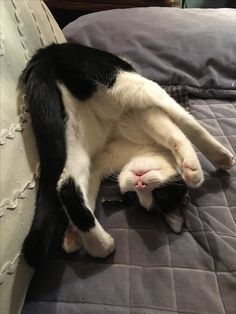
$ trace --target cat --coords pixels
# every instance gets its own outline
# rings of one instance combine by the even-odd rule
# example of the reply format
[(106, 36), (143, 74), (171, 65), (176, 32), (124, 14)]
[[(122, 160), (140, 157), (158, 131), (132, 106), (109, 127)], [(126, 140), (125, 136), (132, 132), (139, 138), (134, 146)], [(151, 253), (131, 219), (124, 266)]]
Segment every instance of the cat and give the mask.
[[(178, 199), (173, 199), (173, 192), (169, 197), (175, 202), (180, 204), (186, 194), (186, 190), (183, 183), (180, 179), (180, 174), (187, 185), (194, 188), (198, 187), (202, 184), (204, 179), (202, 170), (196, 153), (191, 143), (178, 126), (169, 118), (167, 114), (157, 108), (148, 108), (143, 110), (139, 109), (133, 109), (126, 112), (122, 115), (115, 125), (112, 134), (105, 148), (93, 159), (90, 172), (88, 192), (88, 207), (94, 211), (98, 192), (102, 178), (108, 177), (113, 173), (118, 173), (118, 182), (121, 192), (124, 193), (131, 191), (135, 191), (138, 197), (140, 205), (148, 210), (152, 210), (156, 205), (160, 205), (160, 198), (157, 200), (159, 188), (168, 185), (178, 185), (175, 188), (175, 193), (179, 192)], [(173, 202), (169, 204), (171, 211), (166, 208), (166, 204), (162, 204), (161, 209), (168, 224), (174, 232), (180, 233), (183, 227), (184, 222), (180, 212), (178, 206), (173, 208)], [(76, 252), (82, 244), (77, 227), (70, 224), (68, 229), (66, 230), (63, 242), (63, 248), (67, 253)], [(196, 143), (204, 153), (203, 147), (196, 142)], [(204, 143), (212, 145), (209, 139)]]
[[(71, 245), (78, 248), (80, 241), (91, 256), (104, 258), (115, 250), (114, 240), (102, 227), (94, 215), (96, 197), (102, 177), (109, 175), (111, 170), (119, 173), (118, 180), (121, 192), (135, 191), (141, 205), (150, 210), (154, 205), (157, 188), (180, 175), (187, 185), (197, 187), (203, 182), (202, 170), (191, 142), (217, 167), (225, 169), (231, 168), (235, 162), (234, 156), (208, 133), (203, 127), (156, 83), (140, 75), (130, 63), (112, 54), (92, 48), (74, 44), (53, 44), (38, 51), (32, 58), (21, 75), (20, 81), (23, 86), (29, 107), (40, 159), (41, 168), (39, 189), (37, 195), (35, 215), (30, 231), (23, 245), (23, 251), (26, 261), (32, 266), (39, 264), (47, 253), (57, 222), (58, 210), (63, 206), (71, 223), (65, 235), (64, 243), (72, 232), (78, 245)], [(65, 250), (70, 251), (71, 247), (64, 245)]]

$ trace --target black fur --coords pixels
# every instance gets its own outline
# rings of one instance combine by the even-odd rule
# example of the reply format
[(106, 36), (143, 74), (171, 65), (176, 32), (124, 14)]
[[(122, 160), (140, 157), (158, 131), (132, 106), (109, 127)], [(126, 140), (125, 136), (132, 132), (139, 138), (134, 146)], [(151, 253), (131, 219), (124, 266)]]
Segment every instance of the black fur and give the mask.
[(63, 44), (58, 50), (58, 46), (53, 46), (50, 48), (52, 52), (56, 51), (57, 72), (57, 76), (78, 99), (87, 99), (97, 89), (97, 83), (104, 85), (108, 88), (112, 87), (116, 79), (116, 75), (119, 70), (129, 71), (133, 71), (131, 65), (119, 58), (109, 53), (102, 51), (75, 44)]
[(90, 210), (85, 207), (83, 197), (81, 192), (77, 186), (76, 186), (73, 178), (69, 178), (63, 185), (60, 190), (60, 197), (66, 209), (68, 214), (72, 221), (81, 231), (86, 232), (90, 230), (91, 228), (95, 227), (95, 223), (94, 218)]
[[(188, 201), (188, 188), (185, 182), (181, 179), (174, 180), (171, 176), (167, 181), (166, 184), (153, 190), (152, 193), (154, 202), (152, 210), (154, 210), (161, 216), (171, 229), (174, 233), (181, 233), (182, 229), (178, 232), (173, 229), (167, 218), (169, 214), (174, 214), (178, 212), (181, 214), (184, 226), (185, 218), (185, 208)], [(129, 207), (140, 207), (139, 201), (136, 192), (130, 191), (122, 194), (122, 199), (125, 205)]]
[(155, 205), (154, 208), (158, 214), (164, 218), (164, 220), (173, 232), (180, 234), (183, 230), (185, 224), (186, 212), (186, 206), (188, 202), (188, 188), (186, 184), (182, 179), (175, 180), (177, 181), (170, 180), (171, 183), (167, 185), (153, 190), (152, 193)]
[[(167, 181), (166, 184), (153, 190), (152, 192), (154, 203), (153, 209), (160, 213), (168, 214), (169, 212), (173, 212), (178, 206), (185, 203), (188, 191), (188, 188), (185, 182), (181, 179), (174, 180), (170, 177)], [(130, 191), (122, 194), (122, 199), (125, 205), (130, 206), (138, 206), (139, 204), (138, 197), (135, 191)]]
[(41, 170), (40, 179), (40, 186), (36, 202), (36, 208), (34, 217), (30, 231), (23, 245), (23, 251), (26, 261), (32, 266), (36, 266), (41, 263), (43, 257), (47, 254), (54, 231), (56, 227), (57, 219), (56, 213), (60, 205), (56, 193), (56, 184), (64, 167), (66, 158), (65, 127), (65, 116), (61, 96), (56, 84), (54, 71), (50, 66), (50, 62), (45, 58), (40, 61), (34, 58), (28, 65), (21, 78), (23, 82), (31, 115), (32, 123), (39, 153)]
[(26, 260), (29, 265), (33, 267), (39, 266), (42, 262), (45, 255), (46, 256), (51, 246), (52, 242), (58, 223), (58, 214), (60, 209), (62, 209), (61, 205), (54, 191), (55, 190), (48, 190), (43, 186), (39, 188), (37, 196), (35, 213), (32, 225), (29, 233), (24, 242), (23, 247), (23, 252)]
[[(40, 263), (47, 253), (57, 224), (57, 213), (61, 205), (56, 192), (56, 185), (64, 167), (66, 158), (65, 124), (66, 118), (64, 108), (60, 91), (57, 86), (57, 81), (63, 82), (74, 96), (81, 100), (89, 98), (96, 90), (98, 85), (104, 85), (108, 88), (114, 84), (118, 70), (134, 71), (133, 67), (117, 57), (105, 52), (99, 50), (78, 45), (68, 43), (57, 45), (54, 44), (38, 51), (33, 57), (24, 70), (20, 79), (21, 83), (23, 83), (30, 111), (38, 149), (39, 153), (41, 169), (40, 184), (36, 204), (36, 210), (31, 229), (23, 245), (23, 250), (25, 258), (31, 266), (35, 266)], [(87, 209), (83, 207), (83, 203), (80, 192), (73, 190), (73, 184), (69, 182), (67, 188), (72, 187), (71, 196), (74, 199), (70, 201), (63, 193), (67, 193), (64, 185), (64, 191), (61, 196), (66, 206), (68, 206), (67, 211), (75, 220), (75, 224), (83, 231), (87, 231), (94, 226), (94, 222)], [(75, 201), (81, 201), (77, 208), (79, 216), (75, 214)]]
[(179, 179), (174, 181), (169, 178), (171, 183), (166, 185), (162, 187), (157, 188), (152, 191), (153, 198), (154, 200), (155, 206), (154, 208), (161, 213), (167, 214), (174, 211), (176, 207), (180, 205), (185, 203), (186, 197), (188, 190), (187, 186), (183, 179)]

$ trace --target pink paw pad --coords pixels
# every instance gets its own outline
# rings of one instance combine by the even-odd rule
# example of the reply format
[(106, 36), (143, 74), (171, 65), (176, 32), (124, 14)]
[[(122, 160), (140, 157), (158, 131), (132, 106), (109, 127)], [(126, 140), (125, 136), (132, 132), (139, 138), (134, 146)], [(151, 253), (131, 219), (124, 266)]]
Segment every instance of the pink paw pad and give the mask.
[(64, 237), (62, 246), (63, 246), (64, 251), (68, 252), (66, 253), (71, 253), (76, 251), (80, 249), (81, 245), (81, 240), (78, 232), (76, 227), (74, 226), (70, 226), (66, 231)]
[(225, 155), (224, 157), (216, 161), (217, 168), (218, 166), (219, 168), (227, 170), (231, 168), (235, 163), (235, 158), (236, 157), (232, 156)]
[(183, 180), (185, 181), (188, 186), (195, 187), (199, 187), (202, 183), (204, 179), (202, 171), (200, 165), (198, 167), (198, 163), (194, 162), (187, 160), (189, 161), (184, 161), (182, 165), (183, 172), (182, 175)]
[(193, 171), (197, 171), (195, 170), (199, 169), (195, 166), (191, 166), (188, 162), (184, 161), (183, 164), (183, 168), (189, 169)]

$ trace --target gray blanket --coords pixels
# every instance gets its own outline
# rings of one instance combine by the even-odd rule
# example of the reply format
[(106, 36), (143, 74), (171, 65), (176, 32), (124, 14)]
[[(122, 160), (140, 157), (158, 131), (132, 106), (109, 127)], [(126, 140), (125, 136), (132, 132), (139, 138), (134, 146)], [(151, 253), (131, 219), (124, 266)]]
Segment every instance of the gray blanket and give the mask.
[[(213, 166), (199, 153), (206, 179), (202, 187), (195, 190), (190, 190), (191, 202), (187, 209), (187, 226), (181, 235), (172, 234), (162, 220), (154, 213), (150, 214), (140, 209), (128, 209), (116, 204), (102, 207), (100, 199), (96, 214), (104, 227), (115, 237), (117, 247), (115, 254), (107, 259), (101, 260), (90, 257), (83, 251), (70, 256), (62, 253), (49, 260), (45, 265), (38, 269), (32, 282), (24, 309), (23, 314), (39, 314), (43, 313), (60, 314), (84, 313), (89, 314), (99, 313), (104, 314), (116, 313), (171, 314), (177, 313), (212, 314), (236, 314), (236, 170), (235, 166), (230, 172), (216, 172)], [(236, 101), (228, 101), (196, 99), (190, 101), (191, 111), (211, 133), (232, 151), (236, 152)], [(109, 194), (109, 186), (102, 191)]]

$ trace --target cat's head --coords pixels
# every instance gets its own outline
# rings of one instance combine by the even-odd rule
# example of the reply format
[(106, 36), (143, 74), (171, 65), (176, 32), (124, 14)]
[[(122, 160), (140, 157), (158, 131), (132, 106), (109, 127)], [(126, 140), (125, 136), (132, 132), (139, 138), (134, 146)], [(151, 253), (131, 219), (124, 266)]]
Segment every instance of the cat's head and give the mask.
[(151, 155), (148, 155), (136, 157), (130, 160), (130, 162), (125, 165), (118, 176), (118, 181), (121, 192), (132, 197), (132, 192), (136, 194), (141, 206), (148, 210), (155, 210), (163, 216), (168, 224), (174, 232), (181, 232), (184, 222), (183, 208), (186, 201), (187, 187), (185, 183), (178, 173), (176, 169), (175, 163), (171, 157)]

